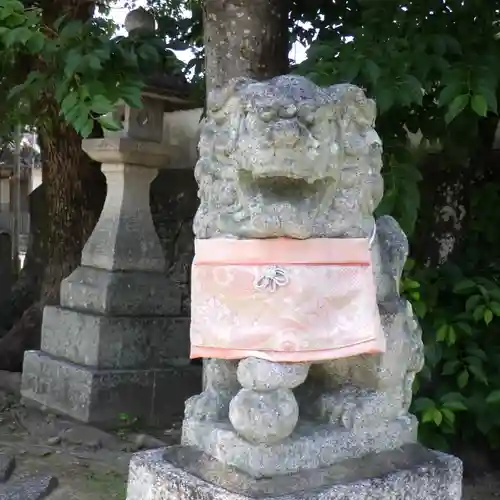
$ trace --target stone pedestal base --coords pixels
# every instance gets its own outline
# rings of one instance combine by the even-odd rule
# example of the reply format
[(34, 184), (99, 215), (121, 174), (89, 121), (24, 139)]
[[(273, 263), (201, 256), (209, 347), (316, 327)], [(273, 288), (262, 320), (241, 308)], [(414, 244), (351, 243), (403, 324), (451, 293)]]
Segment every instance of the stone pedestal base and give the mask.
[(180, 309), (181, 298), (174, 285), (157, 273), (113, 273), (81, 266), (63, 282), (61, 288), (61, 306), (48, 306), (44, 308), (40, 351), (26, 352), (24, 360), (21, 394), (26, 402), (44, 406), (83, 422), (112, 427), (121, 422), (124, 414), (147, 425), (161, 426), (182, 415), (186, 398), (199, 391), (201, 384), (201, 368), (189, 365), (189, 319), (174, 316)]
[(196, 447), (224, 463), (230, 465), (255, 477), (271, 477), (278, 474), (294, 473), (300, 470), (322, 468), (349, 459), (357, 458), (361, 453), (374, 453), (389, 449), (394, 449), (417, 440), (418, 421), (412, 416), (405, 416), (373, 428), (358, 429), (356, 433), (347, 429), (334, 428), (330, 425), (319, 426), (315, 423), (304, 421), (300, 422), (291, 436), (275, 444), (260, 445), (251, 443), (242, 438), (234, 429), (229, 422), (216, 422), (185, 419), (183, 423), (182, 445)]
[(305, 500), (427, 500), (431, 499), (448, 500), (461, 500), (462, 462), (454, 457), (427, 450), (418, 445), (407, 445), (397, 450), (370, 455), (361, 458), (348, 460), (331, 467), (268, 478), (256, 479), (230, 467), (190, 447), (173, 447), (136, 454), (131, 461), (129, 477), (127, 500), (243, 500), (258, 499)]
[(123, 423), (124, 414), (147, 425), (158, 426), (171, 423), (172, 419), (182, 415), (186, 396), (198, 392), (201, 378), (199, 367), (188, 365), (166, 367), (159, 369), (95, 369), (68, 361), (40, 351), (30, 351), (25, 353), (21, 394), (26, 403), (44, 406), (80, 421), (110, 427)]

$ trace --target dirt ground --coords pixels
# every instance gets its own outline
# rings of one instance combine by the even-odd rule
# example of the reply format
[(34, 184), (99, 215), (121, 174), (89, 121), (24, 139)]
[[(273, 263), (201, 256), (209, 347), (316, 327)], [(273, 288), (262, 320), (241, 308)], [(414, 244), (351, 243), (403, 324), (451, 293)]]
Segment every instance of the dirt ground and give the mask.
[(157, 448), (178, 442), (180, 434), (179, 425), (165, 431), (155, 431), (155, 436), (143, 432), (127, 421), (117, 432), (110, 433), (32, 408), (28, 408), (21, 404), (17, 392), (5, 391), (0, 388), (0, 455), (10, 455), (15, 457), (16, 467), (13, 475), (7, 484), (28, 476), (48, 475), (57, 477), (59, 485), (49, 496), (49, 500), (125, 500), (128, 465), (131, 455), (140, 449)]
[[(156, 448), (178, 442), (180, 434), (180, 423), (175, 423), (171, 429), (153, 433), (145, 433), (126, 422), (116, 433), (109, 433), (62, 418), (50, 413), (26, 407), (21, 404), (15, 390), (17, 383), (10, 380), (8, 390), (2, 389), (2, 378), (0, 374), (0, 454), (15, 456), (16, 468), (11, 480), (21, 477), (37, 475), (51, 475), (57, 477), (60, 485), (48, 496), (49, 500), (125, 500), (128, 464), (132, 453), (141, 449)], [(463, 500), (490, 500), (500, 498), (500, 463), (497, 471), (485, 467), (481, 469), (481, 459), (477, 457), (467, 457), (465, 463), (474, 463), (473, 473), (467, 473), (464, 482)]]

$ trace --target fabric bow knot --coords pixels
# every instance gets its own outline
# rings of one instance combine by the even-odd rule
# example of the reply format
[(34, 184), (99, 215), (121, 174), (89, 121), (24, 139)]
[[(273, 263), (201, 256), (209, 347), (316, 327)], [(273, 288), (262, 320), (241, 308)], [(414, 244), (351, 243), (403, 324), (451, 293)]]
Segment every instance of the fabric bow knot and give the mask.
[(268, 290), (274, 292), (280, 287), (287, 285), (289, 281), (284, 270), (277, 266), (272, 266), (266, 270), (262, 276), (256, 279), (254, 283), (255, 287), (259, 290)]

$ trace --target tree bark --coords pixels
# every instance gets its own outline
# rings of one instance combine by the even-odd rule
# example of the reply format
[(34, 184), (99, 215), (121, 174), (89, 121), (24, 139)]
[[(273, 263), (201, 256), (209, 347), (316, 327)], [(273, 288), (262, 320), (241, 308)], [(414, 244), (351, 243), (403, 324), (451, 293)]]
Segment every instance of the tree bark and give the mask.
[(92, 161), (82, 150), (81, 139), (71, 126), (58, 119), (59, 109), (49, 101), (47, 105), (50, 111), (52, 129), (41, 131), (42, 177), (45, 188), (45, 201), (47, 208), (47, 218), (44, 227), (44, 242), (47, 249), (45, 269), (42, 282), (41, 299), (44, 304), (59, 304), (59, 288), (61, 280), (68, 276), (80, 263), (82, 249), (95, 226), (102, 209), (106, 193), (106, 182), (98, 164)]
[[(45, 119), (39, 131), (42, 167), (42, 185), (40, 202), (45, 207), (43, 220), (39, 220), (41, 237), (33, 249), (36, 253), (33, 257), (36, 262), (44, 261), (42, 276), (36, 276), (41, 266), (36, 266), (34, 279), (40, 283), (39, 294), (20, 318), (0, 341), (0, 370), (20, 370), (25, 350), (39, 347), (43, 306), (47, 304), (58, 304), (60, 282), (80, 264), (81, 252), (96, 223), (101, 212), (106, 194), (106, 182), (98, 164), (92, 161), (82, 150), (81, 139), (74, 129), (60, 118), (58, 105), (51, 94), (42, 95), (38, 106)], [(86, 0), (46, 0), (41, 3), (45, 24), (50, 25), (63, 14), (67, 14), (68, 18), (86, 21), (93, 15), (93, 3)]]
[(223, 86), (230, 78), (249, 77), (262, 80), (287, 73), (289, 65), (288, 54), (289, 50), (288, 35), (288, 2), (284, 0), (204, 0), (204, 28), (206, 85), (208, 92), (217, 87)]
[[(203, 9), (203, 20), (205, 56), (206, 96), (214, 89), (224, 86), (231, 78), (247, 77), (262, 81), (289, 72), (289, 63), (288, 0), (204, 0)], [(219, 363), (223, 365), (228, 361), (221, 360), (213, 361), (204, 359), (204, 380), (206, 380), (209, 363)]]
[(464, 246), (469, 227), (477, 215), (471, 211), (471, 195), (491, 183), (497, 183), (499, 178), (496, 157), (493, 148), (495, 136), (499, 121), (496, 115), (480, 122), (479, 139), (469, 156), (465, 158), (462, 164), (454, 164), (446, 154), (442, 153), (430, 155), (421, 167), (423, 179), (420, 185), (422, 203), (412, 241), (412, 257), (420, 263), (434, 267), (449, 262), (463, 261), (467, 250)]

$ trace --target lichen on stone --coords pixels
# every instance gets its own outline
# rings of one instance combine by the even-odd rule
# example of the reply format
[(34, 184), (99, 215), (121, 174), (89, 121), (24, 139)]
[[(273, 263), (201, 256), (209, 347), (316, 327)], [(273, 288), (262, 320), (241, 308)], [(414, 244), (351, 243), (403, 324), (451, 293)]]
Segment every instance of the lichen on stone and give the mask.
[(200, 206), (194, 221), (195, 235), (199, 238), (223, 237), (246, 238), (292, 237), (302, 239), (313, 237), (356, 237), (370, 234), (373, 227), (373, 212), (382, 198), (383, 184), (380, 172), (382, 164), (382, 144), (374, 128), (376, 113), (375, 103), (366, 97), (361, 89), (353, 85), (345, 84), (321, 88), (302, 76), (285, 75), (263, 82), (244, 78), (232, 80), (227, 86), (212, 93), (208, 98), (207, 117), (202, 129), (199, 151), (200, 157), (195, 169), (195, 174), (199, 187)]

